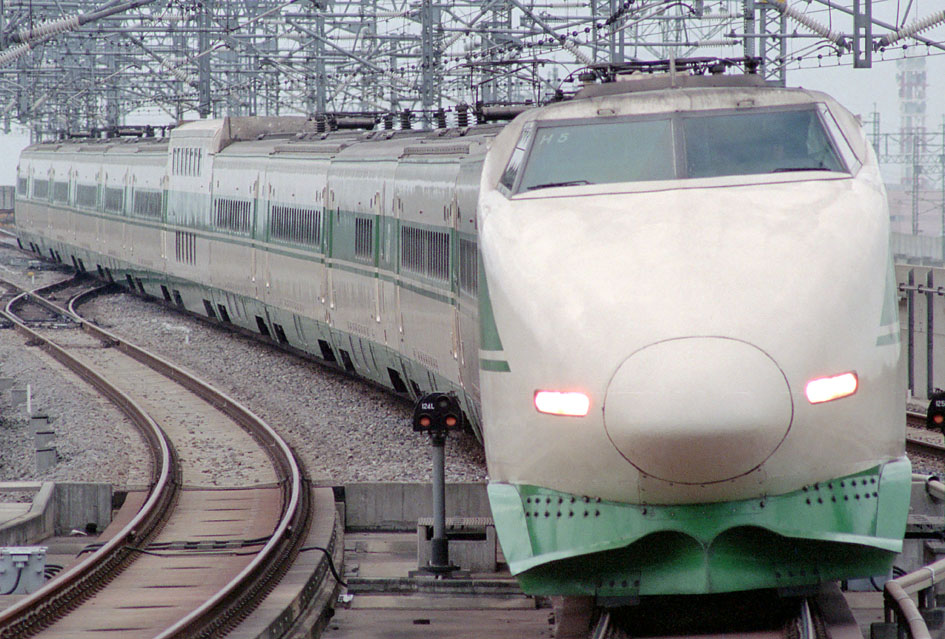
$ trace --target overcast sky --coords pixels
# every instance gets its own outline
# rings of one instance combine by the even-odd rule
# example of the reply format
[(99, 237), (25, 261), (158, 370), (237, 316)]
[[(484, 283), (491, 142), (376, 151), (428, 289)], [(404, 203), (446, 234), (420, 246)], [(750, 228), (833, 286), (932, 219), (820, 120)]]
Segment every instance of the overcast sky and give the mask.
[[(897, 64), (893, 61), (874, 60), (874, 66), (870, 69), (854, 69), (848, 66), (817, 69), (794, 70), (788, 71), (788, 85), (820, 90), (831, 94), (854, 113), (863, 117), (864, 121), (869, 121), (875, 105), (881, 115), (881, 127), (883, 132), (893, 133), (898, 130), (899, 118), (898, 86), (896, 79)], [(945, 108), (945, 54), (926, 57), (928, 87), (927, 92), (927, 131), (941, 130)], [(22, 133), (7, 135), (0, 134), (0, 184), (15, 184), (15, 171), (19, 151), (29, 143), (28, 134)]]

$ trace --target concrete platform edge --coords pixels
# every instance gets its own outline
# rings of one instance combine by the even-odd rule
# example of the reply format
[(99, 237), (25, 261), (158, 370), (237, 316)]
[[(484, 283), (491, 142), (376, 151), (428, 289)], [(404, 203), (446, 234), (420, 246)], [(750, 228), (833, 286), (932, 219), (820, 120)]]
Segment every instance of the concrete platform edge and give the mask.
[(0, 524), (0, 546), (22, 546), (33, 545), (44, 539), (54, 535), (55, 515), (52, 507), (53, 503), (54, 482), (43, 482), (34, 496), (31, 507), (27, 513)]
[[(333, 613), (332, 606), (341, 587), (330, 572), (328, 558), (321, 551), (313, 550), (300, 553), (293, 565), (264, 602), (227, 636), (233, 639), (272, 639), (288, 637), (303, 638), (315, 637)], [(304, 547), (316, 546), (328, 549), (339, 573), (343, 572), (343, 528), (335, 510), (333, 493), (330, 488), (312, 488), (313, 520)]]
[(94, 525), (96, 530), (102, 530), (111, 522), (112, 498), (112, 485), (105, 483), (75, 482), (48, 482), (36, 483), (12, 482), (8, 484), (0, 483), (0, 492), (26, 492), (38, 485), (29, 512), (0, 524), (0, 546), (13, 546), (34, 545), (49, 537), (68, 534), (73, 529), (78, 529), (84, 533), (87, 526)]
[[(323, 630), (334, 615), (336, 601), (343, 588), (339, 582), (329, 575), (327, 579), (323, 579), (317, 595), (302, 615), (284, 636), (284, 639), (315, 639), (321, 636)], [(332, 558), (339, 573), (343, 574), (344, 548), (344, 531), (339, 518), (336, 524), (335, 541), (332, 551)], [(327, 565), (327, 560), (322, 559)]]

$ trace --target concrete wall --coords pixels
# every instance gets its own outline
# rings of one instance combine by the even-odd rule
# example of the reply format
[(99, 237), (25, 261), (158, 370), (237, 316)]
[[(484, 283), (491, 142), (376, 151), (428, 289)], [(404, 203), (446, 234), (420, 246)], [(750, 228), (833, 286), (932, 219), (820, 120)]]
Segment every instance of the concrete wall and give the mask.
[(104, 483), (56, 483), (54, 492), (55, 506), (55, 529), (57, 535), (68, 535), (74, 528), (86, 533), (86, 526), (95, 525), (95, 534), (102, 531), (111, 522), (112, 502), (112, 485)]
[[(352, 483), (344, 486), (345, 498), (345, 527), (350, 530), (391, 530), (416, 531), (418, 518), (432, 516), (432, 489), (430, 484), (416, 483)], [(446, 517), (491, 517), (485, 483), (465, 483), (461, 484), (446, 484)]]
[(55, 510), (53, 506), (53, 498), (54, 486), (53, 482), (43, 482), (32, 487), (17, 481), (18, 486), (6, 486), (0, 485), (0, 490), (7, 492), (30, 490), (35, 492), (31, 507), (27, 513), (4, 522), (0, 522), (0, 546), (23, 546), (32, 545), (48, 537), (53, 535), (55, 526)]
[(111, 520), (112, 486), (108, 484), (84, 483), (60, 483), (44, 482), (40, 484), (26, 484), (20, 483), (0, 484), (0, 492), (25, 491), (35, 492), (29, 512), (5, 522), (0, 522), (0, 546), (19, 546), (36, 544), (46, 538), (57, 535), (68, 535), (74, 528), (84, 532), (89, 524), (93, 524), (98, 532), (103, 530)]

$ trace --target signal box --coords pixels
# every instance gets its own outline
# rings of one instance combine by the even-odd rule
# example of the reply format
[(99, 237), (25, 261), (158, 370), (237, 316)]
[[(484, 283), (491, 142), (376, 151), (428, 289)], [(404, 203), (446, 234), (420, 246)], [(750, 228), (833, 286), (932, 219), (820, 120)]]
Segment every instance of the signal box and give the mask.
[(450, 393), (431, 393), (422, 397), (416, 404), (413, 419), (413, 430), (417, 432), (444, 432), (451, 429), (459, 428), (462, 424), (462, 412), (457, 397)]
[(937, 388), (930, 396), (929, 406), (927, 410), (927, 427), (935, 429), (939, 429), (945, 432), (945, 392)]

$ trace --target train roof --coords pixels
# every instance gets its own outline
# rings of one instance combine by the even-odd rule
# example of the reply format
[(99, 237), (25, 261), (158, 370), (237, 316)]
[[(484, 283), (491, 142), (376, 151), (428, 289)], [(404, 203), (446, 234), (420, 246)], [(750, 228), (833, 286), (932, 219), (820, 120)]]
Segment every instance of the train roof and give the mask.
[(577, 100), (601, 96), (634, 93), (672, 89), (695, 88), (703, 89), (716, 88), (763, 87), (768, 86), (761, 76), (749, 74), (745, 75), (699, 75), (677, 74), (637, 74), (617, 75), (614, 81), (610, 82), (589, 84), (582, 88), (573, 98)]
[[(412, 157), (429, 159), (476, 154), (505, 127), (505, 123), (479, 125), (470, 127), (429, 130), (351, 130), (323, 131), (326, 122), (303, 116), (241, 116), (183, 122), (165, 137), (91, 138), (37, 144), (28, 148), (25, 153), (103, 153), (108, 154), (141, 153), (166, 154), (168, 149), (200, 147), (210, 154), (222, 153), (224, 157), (251, 156), (378, 159)], [(691, 111), (828, 103), (833, 111), (845, 111), (826, 94), (801, 88), (784, 88), (767, 85), (758, 75), (703, 75), (638, 73), (615, 76), (617, 81), (587, 85), (571, 99), (526, 109), (516, 119), (513, 129), (530, 120), (582, 118), (611, 115), (639, 115)], [(352, 118), (355, 125), (369, 125), (374, 122), (368, 118)]]
[(821, 102), (839, 106), (833, 98), (821, 92), (798, 88), (784, 88), (751, 81), (745, 82), (712, 84), (703, 82), (685, 82), (673, 87), (664, 81), (652, 82), (648, 77), (637, 81), (616, 82), (588, 87), (578, 94), (581, 98), (551, 104), (539, 109), (527, 111), (521, 117), (525, 119), (558, 119), (566, 117), (585, 117), (589, 115), (640, 115), (692, 111), (802, 105)]
[(241, 117), (185, 122), (171, 132), (170, 137), (156, 138), (143, 137), (98, 139), (84, 138), (34, 144), (26, 150), (25, 154), (66, 153), (167, 153), (169, 148), (199, 147), (210, 153), (228, 157), (247, 156), (324, 157), (329, 158), (341, 155), (345, 157), (398, 158), (408, 156), (438, 157), (464, 155), (483, 146), (486, 140), (496, 135), (504, 124), (487, 124), (469, 127), (429, 130), (360, 130), (318, 131), (314, 121), (304, 117), (284, 117)]

